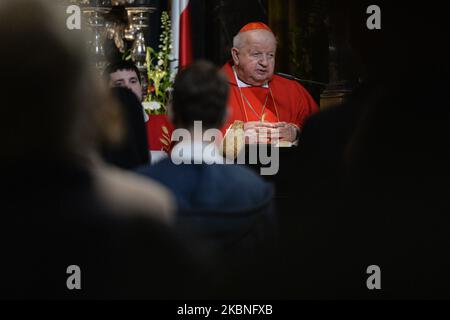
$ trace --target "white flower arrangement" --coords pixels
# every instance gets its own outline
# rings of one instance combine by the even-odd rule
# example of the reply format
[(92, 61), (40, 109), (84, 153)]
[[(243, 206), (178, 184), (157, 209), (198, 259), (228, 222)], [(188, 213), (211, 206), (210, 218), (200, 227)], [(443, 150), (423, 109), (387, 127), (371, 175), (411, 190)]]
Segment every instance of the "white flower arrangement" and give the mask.
[(162, 108), (161, 103), (156, 101), (145, 101), (142, 103), (145, 111), (150, 114), (156, 110), (160, 110), (158, 109)]

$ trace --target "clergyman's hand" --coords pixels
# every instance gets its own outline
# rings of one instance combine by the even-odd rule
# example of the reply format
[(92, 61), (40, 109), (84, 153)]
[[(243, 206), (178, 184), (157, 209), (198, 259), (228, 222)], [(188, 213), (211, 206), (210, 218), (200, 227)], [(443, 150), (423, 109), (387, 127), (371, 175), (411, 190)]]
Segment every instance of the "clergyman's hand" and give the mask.
[(297, 126), (291, 123), (283, 122), (280, 122), (272, 124), (273, 130), (272, 128), (270, 137), (273, 143), (275, 140), (291, 142), (291, 143), (295, 142), (298, 136), (299, 130)]
[(299, 128), (295, 125), (291, 123), (283, 122), (272, 123), (266, 122), (253, 121), (251, 122), (247, 122), (244, 124), (244, 128), (246, 140), (246, 143), (276, 143), (279, 141), (295, 142), (298, 136)]
[(245, 139), (245, 143), (250, 144), (265, 143), (270, 143), (270, 139), (271, 131), (274, 127), (274, 124), (269, 122), (251, 121), (244, 124)]
[(251, 121), (249, 122), (245, 122), (244, 125), (244, 131), (250, 130), (254, 130), (263, 128), (270, 129), (274, 128), (274, 123), (257, 121)]

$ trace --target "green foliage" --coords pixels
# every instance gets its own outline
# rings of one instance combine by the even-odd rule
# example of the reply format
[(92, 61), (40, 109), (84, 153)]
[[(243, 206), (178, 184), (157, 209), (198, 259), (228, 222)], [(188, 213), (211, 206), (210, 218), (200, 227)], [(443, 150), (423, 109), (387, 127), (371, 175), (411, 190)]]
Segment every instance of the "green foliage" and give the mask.
[(151, 114), (161, 114), (166, 113), (166, 106), (168, 102), (173, 85), (173, 78), (170, 71), (170, 63), (172, 60), (170, 59), (172, 48), (171, 22), (167, 12), (163, 12), (161, 17), (162, 31), (160, 38), (160, 43), (158, 47), (158, 51), (148, 46), (146, 59), (148, 82), (148, 92), (145, 102), (153, 102), (153, 106), (155, 106), (155, 102), (160, 105), (160, 109), (146, 109), (147, 112)]

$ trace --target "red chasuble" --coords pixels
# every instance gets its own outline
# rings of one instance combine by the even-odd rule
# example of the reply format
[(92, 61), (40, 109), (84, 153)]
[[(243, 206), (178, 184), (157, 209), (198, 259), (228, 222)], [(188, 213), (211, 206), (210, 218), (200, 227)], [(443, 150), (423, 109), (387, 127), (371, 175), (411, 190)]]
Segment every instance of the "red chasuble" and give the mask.
[(163, 114), (163, 115), (149, 115), (149, 121), (146, 122), (147, 135), (148, 145), (148, 149), (152, 151), (164, 151), (169, 154), (172, 146), (171, 138), (174, 127), (167, 115)]
[(245, 121), (243, 122), (254, 121), (279, 122), (284, 122), (293, 123), (301, 129), (307, 117), (318, 110), (317, 104), (303, 86), (296, 82), (276, 75), (273, 76), (267, 87), (239, 87), (236, 80), (235, 74), (232, 68), (232, 62), (227, 62), (222, 69), (227, 76), (230, 86), (228, 105), (229, 117), (227, 123), (222, 129), (224, 133), (235, 120)]

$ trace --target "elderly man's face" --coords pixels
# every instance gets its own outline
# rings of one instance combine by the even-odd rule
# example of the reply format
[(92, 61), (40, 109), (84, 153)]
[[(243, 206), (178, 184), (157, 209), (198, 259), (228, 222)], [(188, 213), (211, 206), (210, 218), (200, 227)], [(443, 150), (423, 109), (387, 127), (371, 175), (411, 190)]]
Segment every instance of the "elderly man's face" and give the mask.
[(142, 89), (141, 83), (139, 82), (139, 78), (134, 70), (119, 70), (110, 74), (110, 83), (109, 83), (111, 87), (126, 87), (132, 91), (137, 97), (139, 101), (142, 101), (143, 94)]
[(243, 81), (251, 85), (258, 86), (263, 85), (272, 78), (274, 72), (276, 48), (276, 41), (274, 35), (270, 32), (266, 30), (251, 30), (242, 34), (241, 48), (232, 48), (232, 55), (238, 77)]

